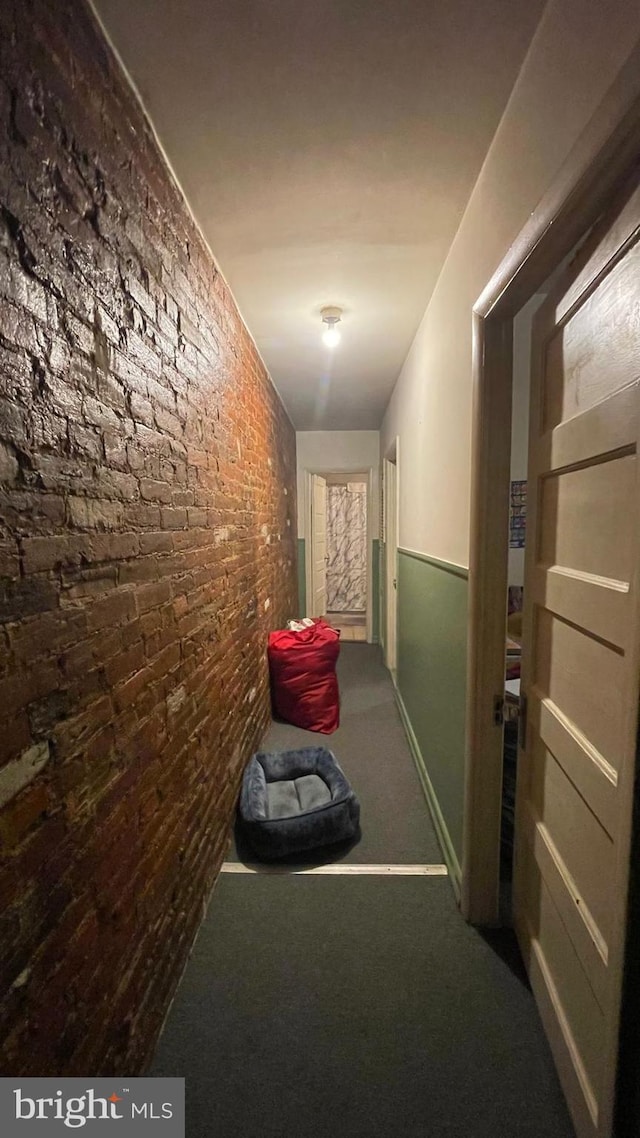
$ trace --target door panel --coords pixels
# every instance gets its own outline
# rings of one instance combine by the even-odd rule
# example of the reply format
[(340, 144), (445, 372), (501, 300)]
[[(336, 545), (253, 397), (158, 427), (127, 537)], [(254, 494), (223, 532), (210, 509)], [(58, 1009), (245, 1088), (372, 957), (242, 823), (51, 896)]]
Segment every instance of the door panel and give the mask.
[(636, 460), (634, 455), (626, 455), (612, 460), (555, 474), (544, 479), (541, 486), (542, 502), (539, 533), (539, 561), (546, 566), (569, 567), (584, 573), (624, 582), (630, 578), (633, 538), (631, 527), (625, 524), (633, 507), (636, 482)]
[(544, 383), (544, 426), (547, 430), (592, 406), (637, 378), (637, 348), (640, 331), (640, 298), (633, 295), (640, 272), (640, 249), (636, 246), (607, 273), (590, 296), (579, 298), (575, 311), (552, 334), (547, 344)]
[[(526, 867), (528, 885), (539, 906), (539, 897), (534, 888), (543, 882), (567, 933), (576, 957), (579, 961), (601, 1009), (605, 1009), (610, 1000), (610, 985), (607, 960), (608, 956), (607, 946), (579, 888), (551, 835), (550, 830), (531, 810), (525, 820), (526, 851), (523, 855), (523, 863)], [(541, 939), (539, 934), (536, 939), (536, 950), (541, 954)], [(531, 921), (524, 921), (529, 933), (534, 926)], [(540, 880), (531, 876), (533, 864)], [(558, 979), (554, 978), (554, 989), (559, 986)]]
[(536, 628), (531, 677), (538, 695), (551, 701), (589, 741), (592, 747), (616, 770), (620, 760), (624, 731), (622, 718), (624, 695), (622, 688), (626, 659), (609, 645), (560, 618), (542, 606), (537, 606)]
[[(541, 699), (535, 688), (530, 688), (529, 724), (532, 730), (534, 742), (537, 734), (549, 749), (589, 807), (609, 834), (615, 838), (617, 831), (617, 773), (602, 757), (589, 741), (549, 698)], [(524, 777), (525, 763), (523, 763), (523, 791), (525, 786)]]
[(549, 750), (538, 739), (531, 774), (531, 795), (532, 815), (547, 834), (553, 834), (555, 851), (559, 862), (565, 867), (606, 942), (611, 934), (611, 914), (609, 886), (615, 867), (613, 841), (574, 786), (568, 776)]
[(514, 907), (516, 929), (578, 1134), (583, 1138), (609, 1138), (612, 1132), (636, 749), (638, 694), (638, 576), (640, 516), (637, 455), (639, 422), (640, 331), (640, 192), (633, 186), (594, 230), (539, 312), (533, 327), (529, 472), (529, 500), (522, 689), (529, 707), (518, 773)]
[(542, 968), (561, 1026), (570, 1041), (579, 1082), (583, 1085), (588, 1113), (597, 1108), (602, 1074), (602, 1040), (605, 1034), (604, 1014), (594, 993), (590, 980), (569, 936), (558, 907), (545, 880), (539, 873), (538, 861), (531, 859), (529, 863), (530, 872), (529, 887), (536, 899), (536, 921), (528, 929), (530, 942)]

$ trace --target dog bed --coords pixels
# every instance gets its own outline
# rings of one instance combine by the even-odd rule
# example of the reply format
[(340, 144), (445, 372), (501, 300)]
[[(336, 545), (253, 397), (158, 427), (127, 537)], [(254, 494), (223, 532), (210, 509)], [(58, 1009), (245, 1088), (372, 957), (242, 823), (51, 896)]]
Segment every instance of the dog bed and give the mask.
[(249, 762), (244, 773), (239, 805), (240, 829), (256, 855), (263, 860), (273, 860), (315, 848), (353, 839), (358, 834), (360, 807), (356, 797), (333, 754), (324, 747), (309, 747), (278, 753), (257, 753)]

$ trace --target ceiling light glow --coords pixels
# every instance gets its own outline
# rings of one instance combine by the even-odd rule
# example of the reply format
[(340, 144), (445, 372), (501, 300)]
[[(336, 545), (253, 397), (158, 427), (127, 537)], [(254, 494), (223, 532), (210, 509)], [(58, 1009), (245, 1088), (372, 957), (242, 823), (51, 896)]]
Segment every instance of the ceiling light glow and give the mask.
[(342, 310), (339, 307), (331, 306), (322, 308), (321, 313), (323, 324), (326, 325), (322, 336), (323, 342), (328, 348), (335, 348), (340, 341), (341, 335), (336, 325), (341, 321)]
[(322, 338), (324, 345), (330, 348), (334, 348), (340, 341), (341, 335), (337, 328), (333, 326), (329, 326), (323, 333)]

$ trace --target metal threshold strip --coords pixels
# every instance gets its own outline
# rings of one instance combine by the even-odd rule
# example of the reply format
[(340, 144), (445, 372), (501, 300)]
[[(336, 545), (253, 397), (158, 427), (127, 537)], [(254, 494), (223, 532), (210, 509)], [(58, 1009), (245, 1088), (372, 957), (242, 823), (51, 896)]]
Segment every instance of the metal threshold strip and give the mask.
[(310, 867), (291, 865), (280, 865), (234, 862), (224, 862), (221, 868), (221, 873), (237, 874), (296, 875), (386, 876), (411, 876), (442, 877), (448, 874), (446, 865), (440, 864), (371, 864), (335, 863)]

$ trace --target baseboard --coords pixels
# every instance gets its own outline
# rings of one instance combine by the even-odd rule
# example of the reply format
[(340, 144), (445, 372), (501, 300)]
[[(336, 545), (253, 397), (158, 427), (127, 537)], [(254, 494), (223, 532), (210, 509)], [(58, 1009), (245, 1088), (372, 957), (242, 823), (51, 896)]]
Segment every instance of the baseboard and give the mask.
[(449, 874), (452, 886), (458, 902), (461, 894), (461, 871), (459, 862), (440, 808), (439, 803), (409, 717), (399, 690), (394, 682), (395, 698), (414, 762), (418, 773), (429, 811)]

